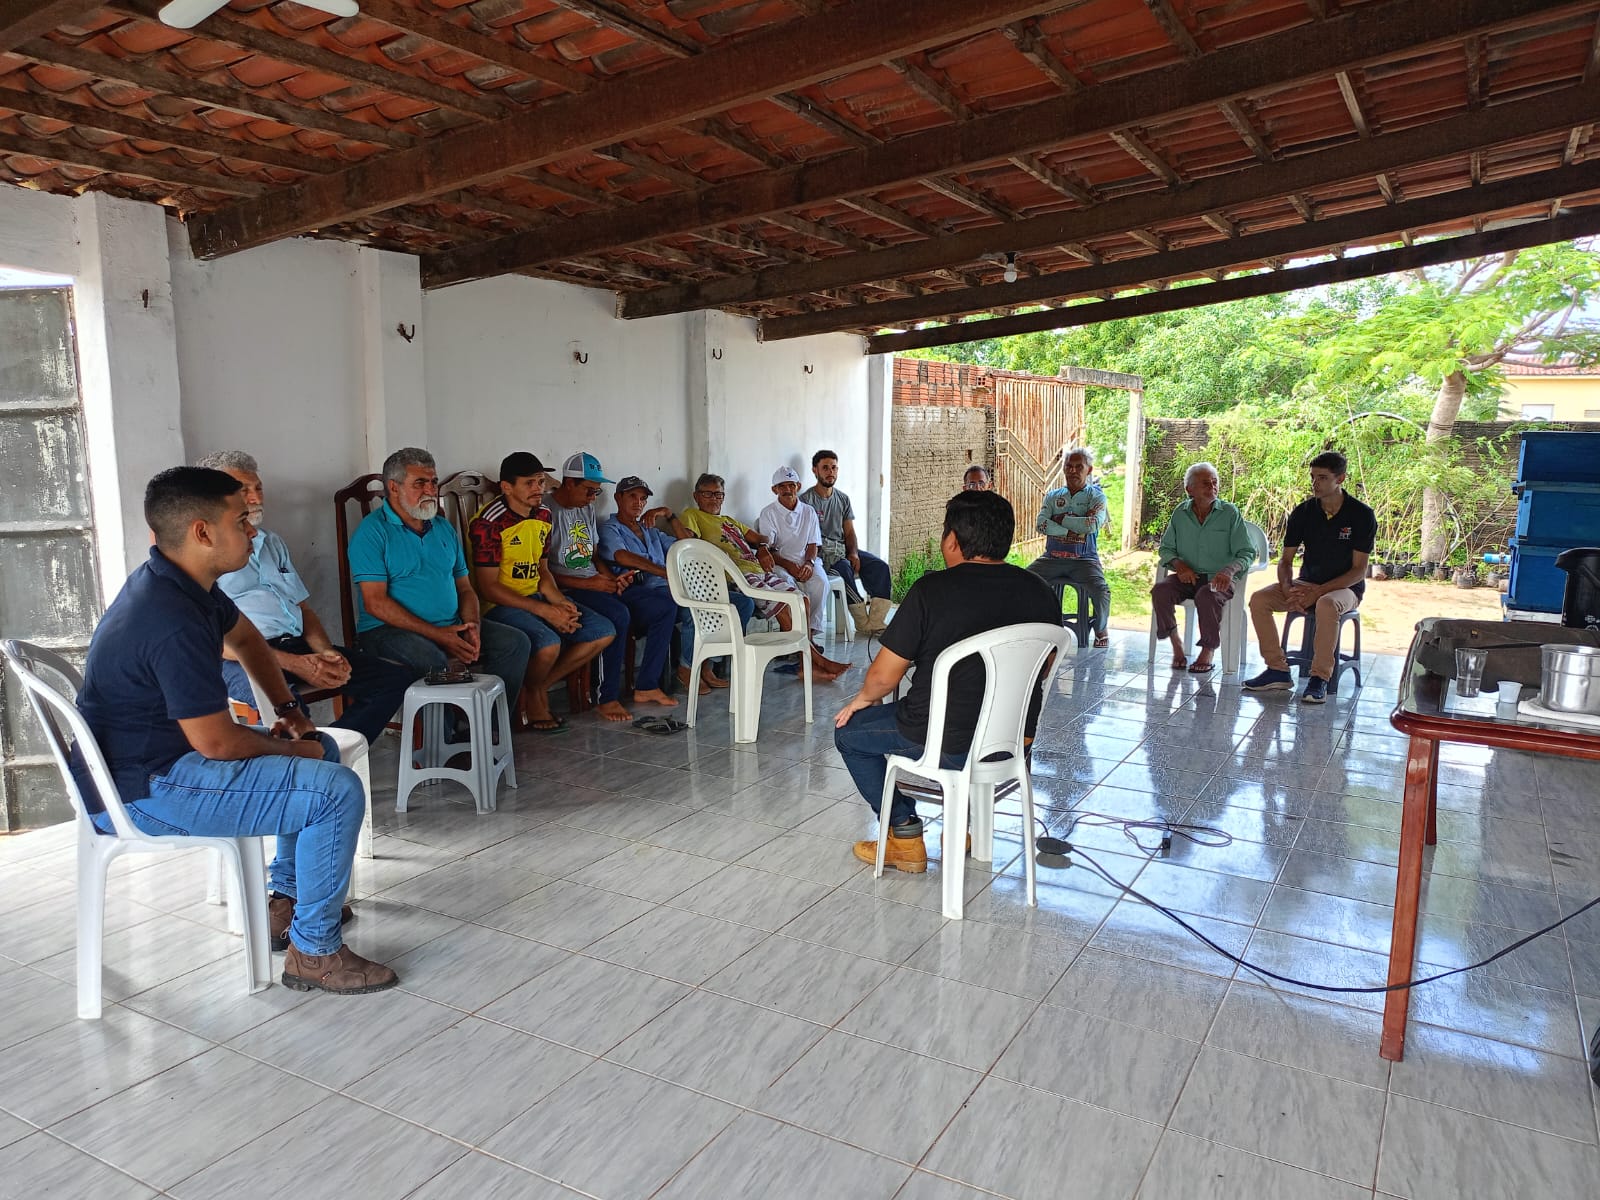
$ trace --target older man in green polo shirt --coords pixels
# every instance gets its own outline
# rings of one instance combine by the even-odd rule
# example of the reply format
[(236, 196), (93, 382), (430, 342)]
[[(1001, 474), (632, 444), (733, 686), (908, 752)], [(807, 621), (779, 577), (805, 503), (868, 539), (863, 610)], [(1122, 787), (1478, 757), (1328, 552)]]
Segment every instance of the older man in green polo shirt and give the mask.
[[(1151, 590), (1157, 636), (1169, 640), (1173, 648), (1172, 669), (1202, 674), (1212, 671), (1215, 652), (1221, 641), (1221, 615), (1234, 594), (1233, 580), (1246, 572), (1254, 561), (1256, 550), (1247, 523), (1236, 506), (1219, 498), (1220, 480), (1216, 467), (1206, 461), (1191, 465), (1184, 476), (1187, 499), (1172, 513), (1158, 549), (1157, 581)], [(1176, 618), (1176, 605), (1193, 599), (1198, 620), (1200, 651), (1190, 666)]]

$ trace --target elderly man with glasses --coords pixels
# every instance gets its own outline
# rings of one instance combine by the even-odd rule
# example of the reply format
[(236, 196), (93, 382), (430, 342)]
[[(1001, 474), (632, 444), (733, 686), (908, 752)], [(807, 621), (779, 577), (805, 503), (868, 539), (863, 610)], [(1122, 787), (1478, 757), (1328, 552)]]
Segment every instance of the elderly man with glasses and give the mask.
[(989, 471), (982, 465), (975, 464), (967, 468), (963, 476), (962, 491), (987, 491), (992, 490), (992, 481)]
[[(1150, 588), (1158, 637), (1169, 641), (1173, 649), (1172, 670), (1203, 674), (1212, 671), (1216, 649), (1220, 646), (1222, 615), (1234, 592), (1234, 579), (1243, 577), (1255, 560), (1255, 549), (1248, 525), (1236, 506), (1219, 498), (1220, 480), (1216, 468), (1207, 461), (1189, 466), (1183, 484), (1189, 498), (1175, 509), (1161, 538), (1157, 562), (1157, 574), (1170, 570)], [(1188, 661), (1176, 618), (1176, 604), (1193, 600), (1199, 627), (1199, 651), (1192, 666)]]

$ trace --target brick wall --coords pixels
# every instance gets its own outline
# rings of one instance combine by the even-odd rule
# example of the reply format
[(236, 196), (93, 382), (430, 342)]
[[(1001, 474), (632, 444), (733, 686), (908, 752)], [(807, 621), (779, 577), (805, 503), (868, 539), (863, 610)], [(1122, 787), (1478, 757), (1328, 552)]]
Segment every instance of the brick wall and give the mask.
[[(895, 404), (892, 413), (892, 469), (893, 489), (889, 555), (890, 568), (898, 571), (907, 553), (924, 548), (929, 538), (937, 539), (942, 531), (945, 503), (960, 489), (965, 469), (974, 464), (992, 466), (994, 411), (991, 407), (971, 407), (953, 402), (924, 405)], [(947, 364), (929, 363), (924, 365), (939, 367)]]
[(970, 365), (897, 357), (893, 366), (893, 404), (898, 405), (949, 405), (965, 407), (986, 407), (993, 405), (993, 393), (987, 377), (990, 373), (989, 369)]

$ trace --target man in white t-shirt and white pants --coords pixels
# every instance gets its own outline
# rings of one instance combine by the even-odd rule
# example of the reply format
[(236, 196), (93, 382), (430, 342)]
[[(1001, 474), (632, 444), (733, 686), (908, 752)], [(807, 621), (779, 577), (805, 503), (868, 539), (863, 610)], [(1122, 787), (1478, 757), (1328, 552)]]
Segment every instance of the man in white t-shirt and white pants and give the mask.
[(772, 475), (772, 490), (777, 499), (761, 510), (755, 527), (768, 541), (777, 565), (791, 576), (807, 599), (809, 636), (814, 643), (820, 643), (828, 594), (828, 578), (820, 555), (821, 533), (816, 511), (809, 505), (799, 503), (800, 481), (798, 473), (792, 467), (782, 466)]

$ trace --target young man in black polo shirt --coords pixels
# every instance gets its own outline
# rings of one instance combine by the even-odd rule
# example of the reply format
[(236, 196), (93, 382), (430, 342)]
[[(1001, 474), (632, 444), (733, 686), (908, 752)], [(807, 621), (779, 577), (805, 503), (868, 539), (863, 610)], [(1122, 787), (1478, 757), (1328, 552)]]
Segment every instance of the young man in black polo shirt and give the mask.
[[(249, 561), (254, 532), (240, 482), (221, 471), (180, 466), (158, 474), (145, 490), (145, 518), (157, 538), (147, 562), (135, 570), (100, 622), (90, 644), (78, 706), (102, 751), (130, 818), (141, 830), (159, 836), (278, 836), (278, 853), (271, 867), (274, 908), (292, 909), (282, 982), (291, 988), (353, 994), (383, 990), (397, 984), (396, 973), (349, 950), (340, 933), (355, 847), (366, 807), (357, 775), (340, 764), (333, 739), (317, 733), (289, 689), (271, 649), (215, 581)], [(270, 734), (234, 723), (221, 667), (224, 645), (273, 702), (277, 719)], [(75, 753), (74, 770), (96, 826), (109, 834), (111, 826)]]
[[(1059, 625), (1060, 608), (1051, 587), (1035, 574), (1005, 562), (1015, 530), (1014, 512), (1008, 500), (994, 492), (974, 491), (957, 494), (947, 504), (941, 551), (948, 569), (923, 575), (908, 591), (856, 696), (835, 716), (835, 744), (864, 800), (878, 813), (887, 773), (886, 758), (895, 754), (920, 755), (926, 743), (934, 662), (945, 648), (968, 637), (1008, 625), (1035, 623)], [(970, 745), (985, 692), (984, 668), (977, 658), (956, 665), (949, 678), (943, 747), (945, 764), (959, 767)], [(884, 865), (915, 874), (926, 871), (927, 857), (922, 825), (912, 800), (897, 789), (892, 801)], [(889, 704), (878, 703), (895, 689), (913, 663), (917, 668), (906, 698)], [(876, 862), (876, 841), (856, 842), (854, 856), (868, 863)], [(1040, 698), (1036, 695), (1029, 718), (1030, 736), (1039, 711)]]
[[(1293, 690), (1293, 682), (1273, 614), (1288, 611), (1313, 611), (1316, 621), (1313, 660), (1301, 699), (1306, 703), (1324, 704), (1334, 670), (1340, 616), (1360, 605), (1368, 561), (1377, 534), (1374, 511), (1344, 490), (1348, 462), (1342, 454), (1330, 451), (1317, 456), (1309, 464), (1313, 496), (1289, 513), (1276, 584), (1256, 591), (1248, 602), (1265, 670), (1242, 684), (1244, 690), (1254, 692)], [(1294, 571), (1295, 551), (1304, 546), (1304, 555), (1297, 577)]]

